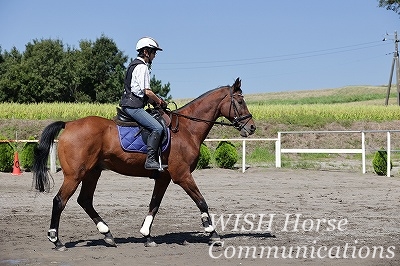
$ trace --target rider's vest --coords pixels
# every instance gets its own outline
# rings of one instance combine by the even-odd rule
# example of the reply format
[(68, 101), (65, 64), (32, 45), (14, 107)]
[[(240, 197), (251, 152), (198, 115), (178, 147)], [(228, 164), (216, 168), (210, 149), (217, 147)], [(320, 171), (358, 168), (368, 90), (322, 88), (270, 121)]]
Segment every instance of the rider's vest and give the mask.
[(124, 82), (124, 92), (121, 99), (120, 104), (121, 108), (122, 107), (143, 108), (147, 103), (148, 99), (148, 96), (144, 95), (144, 97), (139, 97), (132, 93), (130, 87), (132, 77), (132, 73), (135, 67), (140, 64), (145, 64), (144, 62), (136, 58), (135, 60), (131, 62), (126, 73), (125, 79)]

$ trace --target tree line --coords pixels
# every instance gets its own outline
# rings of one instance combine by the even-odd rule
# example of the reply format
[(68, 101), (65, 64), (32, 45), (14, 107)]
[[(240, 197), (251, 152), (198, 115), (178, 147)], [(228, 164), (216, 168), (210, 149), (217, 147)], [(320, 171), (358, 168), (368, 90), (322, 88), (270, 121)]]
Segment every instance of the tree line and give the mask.
[(391, 10), (395, 12), (400, 15), (400, 0), (378, 0), (379, 4), (379, 5), (377, 6), (386, 8), (387, 10)]
[[(123, 85), (128, 57), (120, 50), (112, 39), (103, 35), (94, 42), (86, 40), (79, 41), (79, 50), (63, 44), (62, 40), (54, 39), (36, 39), (25, 46), (25, 51), (21, 52), (14, 47), (9, 51), (3, 51), (0, 45), (0, 102), (28, 103), (51, 102), (80, 102), (103, 103), (114, 103), (119, 102), (123, 89)], [(170, 90), (170, 83), (164, 84), (153, 75), (151, 79), (151, 87), (154, 92), (167, 100), (171, 99)]]
[[(123, 90), (123, 84), (128, 58), (123, 52), (119, 50), (114, 41), (103, 35), (95, 41), (82, 40), (79, 44), (79, 49), (72, 48), (68, 45), (64, 46), (61, 40), (43, 39), (36, 39), (26, 45), (25, 51), (21, 52), (14, 47), (9, 51), (3, 51), (0, 44), (0, 102), (28, 103), (49, 102), (81, 102), (104, 103), (115, 103), (119, 101)], [(170, 93), (170, 82), (164, 85), (154, 75), (151, 79), (151, 87), (155, 93), (167, 99), (171, 99)], [(400, 14), (400, 0), (378, 0), (379, 6)]]

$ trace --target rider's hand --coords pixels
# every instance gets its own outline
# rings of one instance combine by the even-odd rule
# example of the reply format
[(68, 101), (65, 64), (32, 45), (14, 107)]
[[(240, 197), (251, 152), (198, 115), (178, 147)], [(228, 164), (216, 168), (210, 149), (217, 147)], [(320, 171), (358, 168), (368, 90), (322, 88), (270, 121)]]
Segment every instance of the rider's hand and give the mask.
[(160, 101), (159, 106), (163, 109), (165, 110), (166, 109), (168, 105), (164, 100), (160, 99)]

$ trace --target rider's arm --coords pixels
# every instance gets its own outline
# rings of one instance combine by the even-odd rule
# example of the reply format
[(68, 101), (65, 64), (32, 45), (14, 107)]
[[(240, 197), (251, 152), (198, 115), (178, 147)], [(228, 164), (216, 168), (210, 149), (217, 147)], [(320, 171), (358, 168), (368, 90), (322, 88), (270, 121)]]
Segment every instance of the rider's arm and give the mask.
[(146, 96), (147, 96), (158, 105), (162, 105), (163, 101), (163, 100), (158, 97), (150, 88), (145, 88), (144, 93), (145, 91)]

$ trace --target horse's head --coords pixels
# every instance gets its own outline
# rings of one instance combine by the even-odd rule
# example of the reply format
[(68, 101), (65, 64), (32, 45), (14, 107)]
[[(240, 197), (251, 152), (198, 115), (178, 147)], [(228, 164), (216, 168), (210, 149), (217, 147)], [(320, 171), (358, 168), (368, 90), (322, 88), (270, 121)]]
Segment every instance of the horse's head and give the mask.
[(246, 137), (254, 133), (256, 129), (256, 127), (251, 114), (248, 109), (242, 94), (241, 85), (241, 81), (238, 77), (234, 84), (230, 88), (230, 94), (221, 104), (220, 110), (221, 114), (225, 117), (232, 123), (234, 127), (240, 131), (240, 136)]

